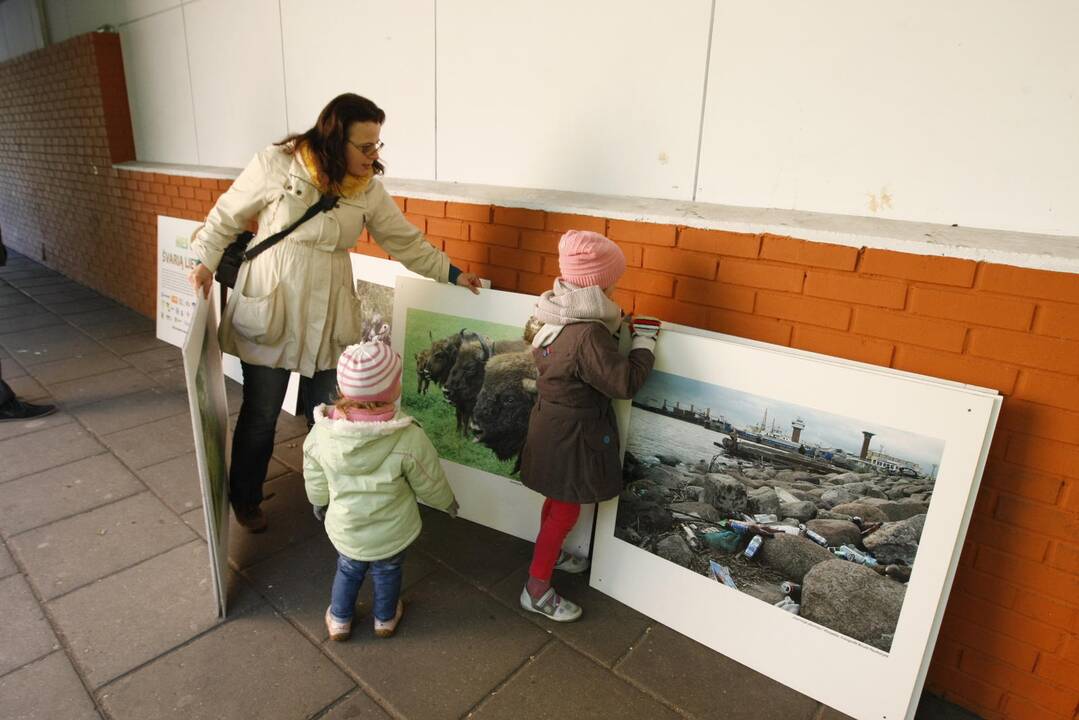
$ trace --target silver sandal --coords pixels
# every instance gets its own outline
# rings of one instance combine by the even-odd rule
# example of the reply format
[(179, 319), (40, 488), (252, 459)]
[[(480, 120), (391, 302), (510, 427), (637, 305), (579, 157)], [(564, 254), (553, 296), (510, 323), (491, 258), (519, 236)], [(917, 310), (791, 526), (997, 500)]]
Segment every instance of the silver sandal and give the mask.
[(523, 609), (541, 614), (557, 622), (571, 622), (580, 618), (582, 614), (582, 609), (574, 603), (559, 596), (552, 586), (537, 600), (533, 600), (526, 587), (521, 590), (520, 603)]

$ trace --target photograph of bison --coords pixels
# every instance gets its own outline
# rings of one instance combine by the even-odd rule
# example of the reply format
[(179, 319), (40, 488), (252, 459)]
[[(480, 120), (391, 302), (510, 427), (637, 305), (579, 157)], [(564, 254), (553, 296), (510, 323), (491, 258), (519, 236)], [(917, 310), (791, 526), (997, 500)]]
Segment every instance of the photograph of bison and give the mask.
[(890, 649), (931, 500), (944, 444), (938, 440), (655, 370), (632, 403), (623, 471), (626, 486), (620, 497), (614, 536), (681, 566), (886, 652)]
[(534, 403), (537, 372), (529, 343), (524, 340), (525, 328), (409, 308), (406, 322), (402, 408), (422, 424), (443, 459), (506, 477), (516, 478), (518, 458), (527, 432), (528, 418)]

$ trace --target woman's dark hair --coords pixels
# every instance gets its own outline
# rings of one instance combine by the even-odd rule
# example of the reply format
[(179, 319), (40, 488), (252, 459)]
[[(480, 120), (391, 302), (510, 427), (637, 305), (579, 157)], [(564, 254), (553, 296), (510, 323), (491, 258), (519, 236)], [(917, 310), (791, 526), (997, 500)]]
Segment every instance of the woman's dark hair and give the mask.
[[(345, 93), (334, 98), (322, 109), (314, 126), (304, 133), (290, 135), (276, 144), (292, 151), (304, 144), (310, 149), (324, 177), (320, 179), (328, 182), (329, 187), (338, 187), (347, 175), (346, 148), (348, 141), (348, 129), (354, 122), (372, 122), (382, 125), (385, 121), (385, 112), (368, 99), (353, 93)], [(385, 169), (380, 161), (374, 161), (372, 170), (376, 174), (383, 174)]]

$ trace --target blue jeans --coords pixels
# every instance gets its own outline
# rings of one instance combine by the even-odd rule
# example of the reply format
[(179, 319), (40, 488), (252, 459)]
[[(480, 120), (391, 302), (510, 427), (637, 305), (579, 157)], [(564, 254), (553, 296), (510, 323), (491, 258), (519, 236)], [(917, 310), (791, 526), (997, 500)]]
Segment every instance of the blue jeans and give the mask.
[(394, 556), (383, 560), (369, 562), (354, 560), (339, 554), (337, 562), (337, 570), (333, 583), (330, 609), (333, 616), (342, 621), (351, 620), (354, 613), (357, 597), (365, 576), (369, 569), (373, 580), (374, 607), (373, 612), (376, 619), (384, 621), (392, 619), (395, 615), (401, 588), (404, 551)]
[[(276, 424), (287, 389), (290, 374), (289, 370), (242, 363), (244, 382), (241, 408), (234, 433), (231, 457), (229, 499), (234, 508), (247, 508), (259, 505), (262, 500), (262, 487), (273, 450)], [(313, 424), (313, 408), (319, 404), (331, 402), (336, 394), (336, 369), (316, 372), (312, 378), (300, 377), (300, 399), (309, 427)]]

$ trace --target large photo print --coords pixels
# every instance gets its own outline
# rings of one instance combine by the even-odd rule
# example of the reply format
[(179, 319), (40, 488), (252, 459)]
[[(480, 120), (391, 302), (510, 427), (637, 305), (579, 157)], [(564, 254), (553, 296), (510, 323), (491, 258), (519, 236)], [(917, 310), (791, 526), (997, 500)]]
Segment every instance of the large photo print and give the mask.
[(747, 594), (884, 651), (890, 650), (908, 581), (912, 573), (944, 445), (938, 440), (875, 424), (868, 428), (860, 421), (659, 371), (653, 373), (632, 404), (624, 468), (625, 487), (618, 508), (615, 536)]
[[(456, 287), (401, 277), (396, 284), (392, 330), (393, 346), (404, 358), (402, 408), (418, 420), (438, 450), (448, 478), (459, 501), (461, 517), (532, 542), (538, 533), (542, 496), (520, 484), (518, 463), (535, 394), (536, 369), (525, 331), (535, 303), (535, 296), (484, 289), (479, 297)], [(595, 507), (587, 504), (563, 548), (578, 555), (588, 555)]]
[(991, 391), (693, 330), (665, 326), (657, 344), (655, 369), (635, 399), (616, 403), (623, 443), (625, 488), (618, 498), (599, 505), (590, 583), (614, 598), (725, 655), (853, 717), (892, 720), (913, 717), (973, 504), (1001, 399)]

